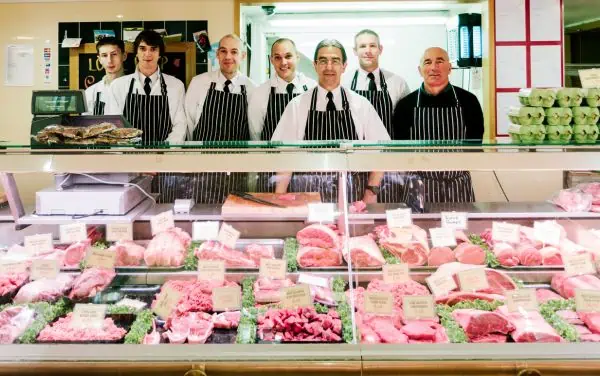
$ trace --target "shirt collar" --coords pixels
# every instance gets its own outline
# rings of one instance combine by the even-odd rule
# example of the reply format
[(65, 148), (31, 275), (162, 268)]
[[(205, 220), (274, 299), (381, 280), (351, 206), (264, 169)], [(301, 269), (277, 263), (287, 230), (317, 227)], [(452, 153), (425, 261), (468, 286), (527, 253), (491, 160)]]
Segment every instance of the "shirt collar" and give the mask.
[[(280, 77), (276, 74), (275, 75), (274, 79), (272, 82), (272, 86), (274, 86), (282, 91), (282, 92), (286, 90), (287, 86), (289, 83)], [(295, 90), (296, 91), (300, 90), (302, 87), (300, 76), (301, 74), (302, 73), (296, 72), (295, 76), (291, 83), (294, 84)]]
[[(229, 87), (232, 90), (238, 84), (237, 82), (241, 76), (241, 75), (240, 71), (236, 72), (234, 76), (230, 79), (231, 83)], [(217, 76), (216, 83), (220, 84), (223, 88), (225, 84), (225, 83), (228, 79), (224, 76), (220, 70), (217, 71)]]
[[(325, 89), (319, 85), (318, 86), (318, 101), (323, 101), (328, 100), (326, 96), (328, 92), (329, 91)], [(339, 99), (341, 102), (341, 87), (342, 86), (338, 85), (339, 86), (332, 90), (333, 96), (333, 100), (336, 101)]]
[[(359, 74), (359, 78), (362, 80), (366, 80), (368, 79), (367, 75), (370, 73), (366, 71), (359, 67), (358, 70)], [(376, 83), (377, 82), (379, 81), (380, 75), (380, 68), (379, 67), (371, 73), (375, 74), (374, 75)]]
[[(433, 95), (427, 92), (424, 86), (424, 84), (423, 82), (420, 88), (420, 92), (428, 96), (433, 96)], [(451, 85), (449, 82), (448, 85), (439, 93), (446, 93), (450, 91), (451, 89)]]
[[(160, 72), (160, 68), (159, 68), (150, 76), (151, 82), (151, 86), (155, 84), (157, 81), (159, 77)], [(139, 79), (141, 84), (144, 85), (146, 76), (143, 74), (138, 70), (137, 69), (138, 75), (138, 79)]]

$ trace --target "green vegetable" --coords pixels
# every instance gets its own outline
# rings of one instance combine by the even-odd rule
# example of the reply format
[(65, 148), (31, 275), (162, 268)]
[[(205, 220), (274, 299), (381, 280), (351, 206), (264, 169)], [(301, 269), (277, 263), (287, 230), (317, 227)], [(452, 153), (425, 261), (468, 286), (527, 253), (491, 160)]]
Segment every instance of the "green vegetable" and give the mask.
[(92, 245), (94, 247), (100, 249), (105, 249), (109, 248), (109, 244), (107, 242), (103, 240), (100, 240), (98, 241)]
[(255, 305), (254, 290), (253, 292), (254, 277), (247, 277), (242, 280), (242, 308), (253, 308)]
[(473, 234), (469, 236), (469, 240), (475, 245), (479, 246), (484, 250), (486, 257), (486, 262), (487, 266), (491, 268), (495, 268), (500, 266), (500, 264), (494, 253), (490, 250), (488, 244), (478, 235)]
[(548, 322), (562, 338), (570, 342), (579, 342), (579, 334), (575, 327), (559, 316), (556, 312), (560, 310), (575, 310), (575, 303), (573, 299), (567, 300), (552, 300), (540, 305), (540, 313), (547, 323)]
[(257, 331), (257, 326), (255, 322), (249, 319), (245, 319), (245, 317), (242, 317), (238, 325), (236, 340), (236, 343), (241, 344), (252, 344), (256, 343), (257, 337), (256, 333)]
[(514, 277), (512, 277), (512, 279), (516, 285), (518, 289), (526, 288), (525, 287), (525, 286), (523, 282), (524, 281), (519, 280)]
[(452, 312), (457, 309), (473, 309), (487, 311), (493, 311), (504, 303), (497, 301), (490, 302), (477, 299), (473, 301), (463, 301), (451, 306), (439, 304), (436, 307), (436, 311), (440, 319), (441, 324), (446, 329), (446, 333), (451, 343), (467, 343), (468, 341), (466, 334), (462, 328), (454, 319), (452, 315)]
[(318, 303), (317, 302), (314, 306), (315, 309), (317, 313), (322, 314), (327, 314), (329, 311), (329, 307), (326, 306), (322, 304)]
[(79, 269), (81, 270), (85, 270), (87, 266), (87, 262), (85, 258), (84, 259), (80, 261), (79, 265)]
[(332, 284), (332, 290), (333, 292), (344, 293), (346, 288), (347, 283), (342, 277), (338, 276), (333, 279)]
[[(352, 331), (353, 326), (352, 322), (351, 309), (349, 303), (343, 302), (338, 304), (337, 311), (340, 316), (341, 321), (342, 325), (342, 337), (345, 343), (353, 343), (354, 338), (353, 337), (353, 329)], [(358, 328), (355, 328), (356, 332), (356, 337), (360, 339)]]
[(295, 238), (286, 238), (284, 245), (284, 252), (285, 258), (287, 262), (287, 272), (294, 272), (298, 271), (297, 256), (299, 245)]
[(133, 307), (122, 305), (118, 305), (112, 304), (107, 307), (106, 314), (136, 314), (137, 310)]
[(31, 303), (23, 305), (36, 311), (37, 315), (33, 322), (16, 341), (17, 343), (26, 344), (31, 344), (35, 343), (38, 334), (51, 322), (57, 318), (65, 315), (72, 310), (72, 304), (65, 298), (60, 298), (54, 305), (46, 302)]
[(129, 331), (125, 337), (125, 344), (141, 344), (145, 336), (151, 331), (153, 324), (154, 316), (151, 310), (145, 309), (138, 313), (135, 320), (132, 325)]
[(399, 259), (383, 247), (379, 246), (380, 250), (387, 264), (400, 264), (401, 262)]
[(188, 248), (186, 256), (184, 262), (184, 270), (189, 271), (197, 271), (198, 265), (198, 260), (194, 253), (196, 248), (202, 244), (202, 242), (200, 241), (192, 241), (192, 242)]

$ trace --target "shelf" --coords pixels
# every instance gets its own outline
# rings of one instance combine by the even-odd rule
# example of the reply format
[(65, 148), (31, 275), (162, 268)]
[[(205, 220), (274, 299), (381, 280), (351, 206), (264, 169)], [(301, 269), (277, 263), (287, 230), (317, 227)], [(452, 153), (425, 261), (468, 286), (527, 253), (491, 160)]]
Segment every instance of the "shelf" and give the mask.
[[(299, 221), (306, 222), (307, 215), (279, 215), (273, 216), (273, 215), (257, 213), (241, 215), (221, 215), (221, 204), (210, 205), (206, 204), (197, 204), (191, 209), (190, 214), (174, 214), (175, 221), (219, 221), (223, 220), (236, 221), (248, 221), (252, 222), (257, 221)], [(173, 204), (157, 204), (150, 208), (136, 219), (140, 221), (149, 221), (153, 216), (169, 210), (173, 210)]]

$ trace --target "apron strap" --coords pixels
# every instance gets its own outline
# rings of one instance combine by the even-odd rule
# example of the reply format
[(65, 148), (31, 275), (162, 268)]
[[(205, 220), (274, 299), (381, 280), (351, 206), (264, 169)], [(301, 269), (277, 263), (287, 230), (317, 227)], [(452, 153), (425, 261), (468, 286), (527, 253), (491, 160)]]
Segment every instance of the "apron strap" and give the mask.
[(345, 111), (349, 111), (349, 102), (346, 95), (344, 88), (340, 86), (340, 90), (342, 95), (342, 106)]
[(380, 72), (379, 71), (380, 79), (380, 83), (382, 91), (387, 91), (387, 82), (385, 80), (384, 75), (381, 68), (379, 68)]
[(315, 111), (316, 109), (317, 97), (317, 93), (318, 89), (316, 86), (313, 90), (313, 93), (311, 98), (311, 102), (310, 106), (309, 111)]
[(132, 94), (133, 92), (134, 83), (135, 79), (133, 76), (132, 79), (131, 79), (129, 88), (128, 92), (128, 96)]
[(161, 94), (162, 96), (166, 96), (167, 94), (167, 88), (166, 83), (162, 74), (162, 72), (159, 72), (160, 77), (159, 77), (161, 85)]
[(356, 91), (357, 82), (358, 74), (358, 70), (355, 71), (355, 72), (352, 80), (350, 89), (353, 91)]

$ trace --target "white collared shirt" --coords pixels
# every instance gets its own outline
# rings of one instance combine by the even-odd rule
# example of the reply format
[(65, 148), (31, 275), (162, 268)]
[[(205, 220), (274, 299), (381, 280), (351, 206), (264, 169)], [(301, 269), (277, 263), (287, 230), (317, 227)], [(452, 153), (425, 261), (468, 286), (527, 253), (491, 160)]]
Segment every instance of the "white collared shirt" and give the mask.
[[(281, 78), (277, 74), (262, 84), (253, 92), (248, 111), (250, 134), (252, 140), (259, 140), (263, 129), (266, 116), (271, 89), (274, 85), (276, 94), (282, 94), (287, 93), (287, 88), (288, 82)], [(316, 81), (304, 75), (303, 73), (297, 72), (291, 83), (294, 84), (294, 93), (304, 93), (304, 84), (309, 90), (317, 85)]]
[[(189, 85), (185, 102), (185, 107), (187, 118), (187, 126), (190, 134), (192, 134), (202, 114), (204, 104), (207, 94), (212, 82), (216, 82), (215, 90), (223, 91), (225, 82), (227, 79), (219, 70), (211, 72), (207, 72), (194, 77)], [(237, 71), (235, 76), (230, 80), (229, 89), (231, 93), (241, 93), (241, 85), (245, 85), (248, 103), (256, 85), (251, 79)]]
[[(326, 111), (328, 100), (327, 95), (328, 91), (323, 88), (319, 84), (316, 88), (298, 96), (291, 101), (286, 108), (272, 138), (273, 141), (290, 141), (303, 140), (305, 135), (306, 125), (311, 104), (313, 90), (318, 90), (316, 108), (317, 111)], [(380, 141), (390, 140), (390, 137), (377, 113), (374, 108), (367, 99), (353, 92), (349, 88), (345, 87), (344, 88), (359, 140)], [(333, 95), (333, 101), (337, 110), (343, 110), (340, 86), (332, 91)]]
[[(162, 74), (167, 90), (167, 96), (169, 104), (169, 110), (173, 128), (166, 141), (174, 145), (180, 145), (185, 141), (186, 133), (186, 120), (184, 107), (185, 97), (185, 86), (180, 80), (173, 76), (164, 73)], [(119, 115), (123, 113), (130, 85), (132, 79), (134, 78), (133, 93), (145, 94), (143, 76), (136, 68), (136, 72), (119, 78), (112, 82), (109, 89), (106, 94), (107, 99), (105, 111), (106, 115)], [(161, 95), (161, 85), (159, 77), (159, 70), (150, 77), (156, 77), (152, 82), (150, 95)]]
[[(155, 72), (150, 76), (149, 77), (151, 81), (150, 86), (152, 87), (159, 79), (159, 72), (158, 70)], [(145, 82), (146, 76), (141, 72), (139, 72), (139, 79), (140, 81), (144, 86)]]
[(100, 93), (100, 101), (105, 102), (106, 104), (106, 100), (107, 95), (106, 91), (108, 90), (108, 85), (105, 84), (105, 80), (106, 76), (104, 78), (95, 84), (89, 87), (85, 91), (86, 100), (87, 104), (87, 112), (82, 115), (94, 115), (94, 108), (97, 98), (98, 93)]
[[(401, 99), (408, 95), (411, 92), (406, 82), (402, 77), (384, 69), (381, 69), (383, 73), (392, 102), (393, 110)], [(370, 80), (367, 76), (368, 72), (358, 67), (358, 75), (357, 79), (356, 90), (368, 90)], [(344, 77), (344, 86), (350, 88), (356, 71), (349, 71)], [(380, 67), (373, 71), (377, 90), (381, 90)]]

